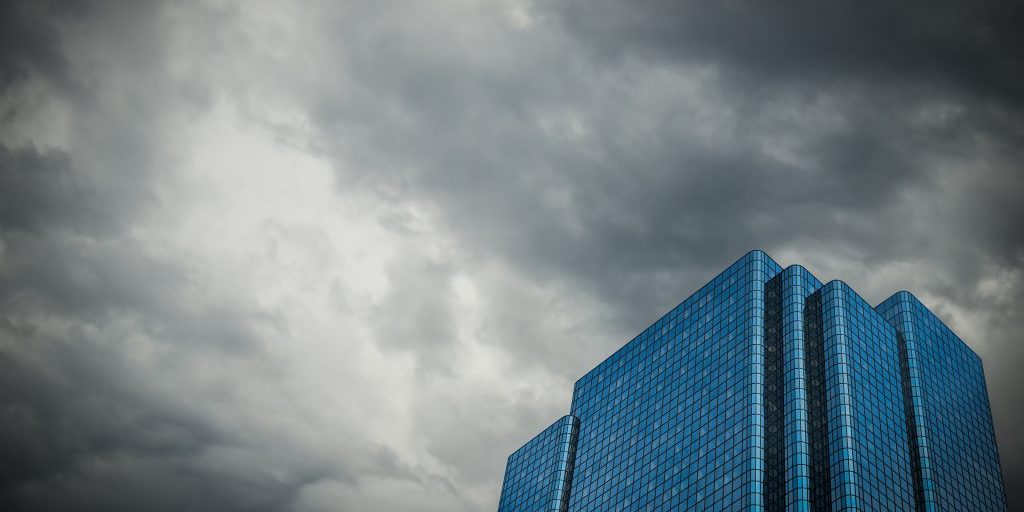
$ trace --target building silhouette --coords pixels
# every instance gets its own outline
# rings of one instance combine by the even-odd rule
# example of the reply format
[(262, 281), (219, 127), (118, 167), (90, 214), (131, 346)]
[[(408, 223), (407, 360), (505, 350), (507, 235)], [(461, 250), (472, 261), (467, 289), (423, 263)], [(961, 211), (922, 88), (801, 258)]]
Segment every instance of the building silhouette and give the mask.
[(1006, 501), (982, 365), (978, 356), (910, 293), (900, 291), (874, 308), (842, 281), (820, 282), (800, 265), (782, 268), (761, 250), (744, 256), (577, 381), (568, 413), (508, 457), (498, 512), (668, 511), (687, 510), (829, 511), (834, 510), (1005, 511)]

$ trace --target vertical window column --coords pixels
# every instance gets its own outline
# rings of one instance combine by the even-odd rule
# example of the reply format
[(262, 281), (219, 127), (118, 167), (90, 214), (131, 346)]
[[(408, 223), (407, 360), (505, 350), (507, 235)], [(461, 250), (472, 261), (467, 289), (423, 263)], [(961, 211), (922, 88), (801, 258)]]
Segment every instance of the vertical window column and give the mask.
[(548, 512), (566, 512), (568, 508), (579, 429), (579, 419), (572, 415), (568, 415), (559, 420), (558, 435), (558, 455), (548, 509)]
[(793, 512), (803, 512), (811, 510), (811, 483), (810, 434), (807, 363), (804, 313), (808, 296), (820, 287), (820, 283), (803, 267), (791, 266), (782, 273), (781, 292), (782, 343), (783, 371), (782, 375), (784, 412), (783, 429), (785, 436), (785, 510)]
[(851, 381), (850, 344), (849, 328), (847, 319), (848, 309), (843, 282), (833, 281), (822, 287), (822, 315), (824, 358), (824, 375), (826, 382), (826, 408), (830, 473), (832, 477), (831, 488), (831, 510), (860, 510), (857, 451), (854, 435), (855, 429), (853, 395)]

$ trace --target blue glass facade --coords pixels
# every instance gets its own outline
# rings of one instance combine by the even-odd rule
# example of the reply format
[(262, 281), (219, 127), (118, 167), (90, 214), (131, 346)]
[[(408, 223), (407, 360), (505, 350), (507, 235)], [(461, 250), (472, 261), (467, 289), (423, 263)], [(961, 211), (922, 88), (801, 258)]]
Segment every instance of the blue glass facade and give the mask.
[(825, 510), (914, 510), (912, 467), (905, 419), (899, 350), (895, 330), (846, 284), (833, 280), (819, 289), (824, 363), (826, 444), (830, 482), (830, 502)]
[(499, 510), (528, 510), (540, 512), (558, 512), (566, 510), (572, 477), (579, 425), (578, 418), (568, 415), (554, 423), (510, 456), (507, 465), (499, 506)]
[(916, 499), (920, 510), (934, 511), (970, 510), (977, 511), (1005, 510), (1005, 496), (981, 359), (970, 348), (909, 292), (898, 292), (876, 308), (895, 329), (901, 341), (906, 415), (917, 476)]
[(766, 510), (810, 511), (812, 485), (810, 387), (811, 381), (805, 332), (807, 328), (806, 315), (808, 299), (822, 284), (801, 266), (789, 266), (766, 284), (766, 377), (767, 441)]
[[(873, 308), (841, 281), (823, 284), (799, 265), (783, 269), (761, 250), (744, 256), (576, 382), (569, 414), (509, 456), (498, 512), (709, 510), (1005, 510), (1005, 502), (980, 359), (906, 291)], [(947, 373), (956, 373), (953, 387)]]

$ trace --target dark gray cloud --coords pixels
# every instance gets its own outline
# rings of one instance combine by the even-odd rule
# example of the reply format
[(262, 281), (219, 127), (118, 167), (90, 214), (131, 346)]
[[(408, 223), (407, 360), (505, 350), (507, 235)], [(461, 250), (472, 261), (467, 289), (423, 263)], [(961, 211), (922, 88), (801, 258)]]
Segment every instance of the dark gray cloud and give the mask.
[(865, 86), (947, 88), (948, 92), (1008, 101), (1019, 106), (1020, 90), (1024, 83), (1024, 70), (1019, 61), (1021, 10), (1016, 6), (1002, 1), (921, 3), (913, 2), (896, 5), (875, 1), (855, 4), (791, 2), (783, 9), (747, 1), (729, 2), (709, 6), (693, 2), (653, 1), (626, 6), (615, 2), (564, 2), (560, 16), (570, 31), (586, 39), (592, 48), (614, 56), (637, 52), (668, 60), (698, 61), (724, 68), (751, 81), (737, 85), (758, 87), (766, 80), (773, 86), (794, 84), (851, 82)]
[(58, 151), (40, 151), (35, 148), (19, 148), (13, 151), (6, 147), (0, 147), (0, 165), (5, 171), (2, 177), (2, 202), (0, 208), (0, 223), (5, 229), (21, 231), (40, 229), (52, 224), (59, 224), (68, 227), (80, 223), (84, 226), (94, 226), (105, 221), (95, 218), (104, 214), (89, 197), (95, 195), (76, 181), (76, 177), (69, 167), (68, 155)]
[(57, 29), (46, 16), (48, 9), (22, 2), (5, 2), (0, 11), (3, 15), (4, 30), (0, 40), (3, 48), (0, 52), (0, 88), (6, 88), (31, 76), (43, 76), (51, 78), (62, 73), (66, 62), (60, 48), (60, 39)]
[(506, 455), (566, 409), (572, 381), (738, 256), (759, 246), (784, 263), (803, 263), (823, 279), (842, 278), (876, 303), (901, 287), (917, 293), (984, 357), (1011, 503), (1024, 480), (1024, 440), (1017, 431), (1024, 297), (1020, 230), (1024, 129), (1021, 9), (1004, 2), (810, 4), (567, 1), (554, 5), (509, 0), (494, 3), (312, 2), (300, 9), (257, 3), (80, 4), (11, 2), (4, 5), (0, 57), (0, 401), (0, 501), (6, 509), (311, 510), (486, 510), (494, 507)]

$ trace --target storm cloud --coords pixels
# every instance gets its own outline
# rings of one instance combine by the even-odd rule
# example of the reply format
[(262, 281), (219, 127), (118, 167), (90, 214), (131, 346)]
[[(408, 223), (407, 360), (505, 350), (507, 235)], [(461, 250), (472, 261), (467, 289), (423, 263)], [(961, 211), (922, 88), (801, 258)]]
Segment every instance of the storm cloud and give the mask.
[(1024, 351), (1024, 228), (1024, 9), (1009, 2), (784, 2), (463, 1), (225, 2), (4, 2), (0, 9), (0, 503), (3, 510), (303, 510), (474, 511), (495, 509), (506, 455), (566, 411), (574, 380), (749, 249), (762, 248), (783, 264), (802, 263), (823, 280), (842, 278), (875, 304), (900, 288), (914, 292), (983, 357), (1011, 508), (1024, 505), (1024, 415), (1018, 406)]

